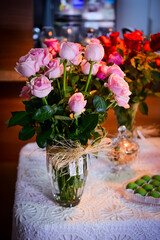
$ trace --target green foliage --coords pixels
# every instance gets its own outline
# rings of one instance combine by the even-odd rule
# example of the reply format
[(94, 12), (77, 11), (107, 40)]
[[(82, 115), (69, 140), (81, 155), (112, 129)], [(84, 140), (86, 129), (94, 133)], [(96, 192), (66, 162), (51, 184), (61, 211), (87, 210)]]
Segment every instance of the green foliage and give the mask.
[(28, 112), (22, 111), (18, 111), (16, 112), (12, 112), (12, 116), (8, 121), (8, 127), (19, 125), (22, 126), (26, 126), (30, 124), (31, 122), (31, 118), (30, 114), (26, 113)]
[(41, 123), (44, 123), (44, 121), (52, 117), (55, 112), (53, 108), (47, 105), (42, 106), (41, 108), (37, 109), (33, 116), (33, 119)]
[(79, 127), (80, 132), (81, 134), (85, 133), (85, 134), (90, 132), (91, 131), (97, 126), (98, 120), (98, 114), (94, 113), (86, 115), (85, 119), (84, 117), (81, 124)]
[(37, 143), (40, 148), (43, 148), (47, 146), (48, 140), (49, 139), (51, 134), (52, 134), (52, 128), (50, 128), (50, 129), (42, 131), (41, 132), (37, 134), (36, 141)]
[(33, 137), (35, 133), (35, 128), (30, 126), (26, 126), (22, 128), (19, 133), (19, 139), (22, 140), (27, 140)]
[(103, 97), (101, 97), (97, 95), (95, 95), (93, 100), (93, 104), (97, 112), (101, 113), (105, 113), (106, 109), (107, 109), (107, 105)]

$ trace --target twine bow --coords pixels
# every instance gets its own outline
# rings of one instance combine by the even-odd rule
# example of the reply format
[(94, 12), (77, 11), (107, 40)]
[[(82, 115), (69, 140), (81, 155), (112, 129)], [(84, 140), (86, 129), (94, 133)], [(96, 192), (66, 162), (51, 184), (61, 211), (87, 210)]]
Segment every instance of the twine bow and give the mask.
[(106, 152), (108, 151), (107, 147), (111, 145), (111, 139), (104, 137), (99, 140), (101, 141), (94, 141), (85, 148), (78, 142), (78, 143), (71, 140), (68, 140), (63, 138), (63, 141), (59, 141), (55, 140), (55, 144), (56, 143), (59, 145), (48, 146), (47, 149), (47, 157), (52, 163), (56, 170), (60, 170), (58, 169), (63, 168), (66, 166), (71, 162), (76, 161), (78, 161), (81, 156), (85, 154), (97, 154), (97, 152)]

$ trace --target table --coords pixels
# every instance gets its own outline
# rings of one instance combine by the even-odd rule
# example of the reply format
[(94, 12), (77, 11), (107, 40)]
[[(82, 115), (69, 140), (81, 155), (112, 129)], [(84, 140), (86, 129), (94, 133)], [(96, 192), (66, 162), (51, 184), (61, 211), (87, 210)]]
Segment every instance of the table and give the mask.
[(142, 176), (144, 174), (155, 174), (160, 173), (160, 138), (139, 139), (140, 149), (140, 154), (138, 159), (127, 169), (116, 174), (111, 172), (108, 164), (105, 159), (91, 157), (90, 168), (84, 192), (80, 204), (73, 208), (65, 208), (57, 206), (53, 201), (48, 177), (46, 169), (45, 155), (45, 151), (37, 147), (36, 143), (30, 143), (23, 147), (20, 153), (17, 182), (16, 184), (15, 199), (13, 213), (13, 218), (12, 239), (29, 240), (123, 240), (156, 240), (160, 239), (160, 207), (131, 202), (124, 198), (122, 189), (125, 182), (130, 181), (130, 179)]

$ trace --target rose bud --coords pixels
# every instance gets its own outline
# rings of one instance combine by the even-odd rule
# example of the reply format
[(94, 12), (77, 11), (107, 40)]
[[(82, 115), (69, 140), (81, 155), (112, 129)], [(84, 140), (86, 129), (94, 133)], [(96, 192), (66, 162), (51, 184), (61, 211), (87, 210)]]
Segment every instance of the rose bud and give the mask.
[(83, 94), (79, 92), (80, 93), (76, 93), (71, 96), (68, 103), (69, 105), (70, 110), (74, 112), (76, 114), (74, 115), (79, 115), (86, 110), (83, 108), (86, 106), (87, 100), (84, 100), (84, 98)]
[(88, 60), (89, 61), (91, 61), (98, 62), (102, 60), (104, 56), (104, 49), (102, 45), (100, 44), (96, 44), (92, 43), (88, 45), (87, 44), (86, 49), (84, 54), (84, 58)]
[(62, 42), (61, 48), (59, 54), (61, 58), (66, 59), (70, 61), (74, 60), (77, 56), (78, 55), (80, 54), (79, 44), (70, 42), (64, 42), (63, 44)]

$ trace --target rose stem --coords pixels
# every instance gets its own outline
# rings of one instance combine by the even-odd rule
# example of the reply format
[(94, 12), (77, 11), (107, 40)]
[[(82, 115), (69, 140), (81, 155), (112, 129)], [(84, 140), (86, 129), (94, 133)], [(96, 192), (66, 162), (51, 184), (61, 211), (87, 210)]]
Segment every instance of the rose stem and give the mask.
[(85, 91), (86, 93), (90, 82), (91, 76), (92, 71), (94, 62), (92, 61), (91, 61), (89, 75), (88, 76), (87, 83), (85, 89)]
[(63, 64), (64, 65), (64, 69), (63, 80), (63, 92), (65, 98), (66, 86), (66, 71), (67, 61), (65, 60)]

